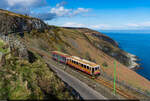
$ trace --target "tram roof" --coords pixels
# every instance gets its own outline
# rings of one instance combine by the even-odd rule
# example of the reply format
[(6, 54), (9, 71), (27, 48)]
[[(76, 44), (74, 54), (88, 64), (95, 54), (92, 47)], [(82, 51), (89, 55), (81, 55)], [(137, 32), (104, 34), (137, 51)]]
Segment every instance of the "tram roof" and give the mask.
[(94, 67), (99, 66), (99, 65), (93, 62), (83, 59), (82, 59), (79, 57), (75, 56), (71, 56), (73, 60), (75, 60), (83, 64), (86, 64), (92, 67)]
[(52, 51), (53, 53), (61, 55), (67, 57), (69, 57), (69, 55), (61, 52), (59, 51)]

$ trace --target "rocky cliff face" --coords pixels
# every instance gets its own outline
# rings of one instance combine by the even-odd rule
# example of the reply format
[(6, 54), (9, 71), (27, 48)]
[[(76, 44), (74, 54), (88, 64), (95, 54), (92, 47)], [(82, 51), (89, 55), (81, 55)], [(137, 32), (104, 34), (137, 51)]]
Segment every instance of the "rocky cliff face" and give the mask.
[(32, 18), (25, 16), (17, 14), (3, 10), (0, 10), (0, 33), (6, 34), (15, 32), (19, 32), (28, 31), (28, 32), (34, 29), (36, 30), (43, 31), (43, 30), (48, 28), (48, 26), (41, 20), (36, 18)]
[(16, 53), (14, 55), (19, 57), (25, 59), (29, 60), (28, 49), (27, 51), (26, 45), (15, 37), (13, 36), (10, 37), (0, 34), (0, 39), (3, 40), (7, 45), (8, 43), (11, 52)]

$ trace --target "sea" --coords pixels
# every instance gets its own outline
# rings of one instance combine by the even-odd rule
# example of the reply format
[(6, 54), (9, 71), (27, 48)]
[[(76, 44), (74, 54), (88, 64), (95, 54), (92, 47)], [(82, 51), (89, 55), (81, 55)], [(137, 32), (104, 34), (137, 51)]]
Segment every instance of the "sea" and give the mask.
[(137, 63), (140, 63), (142, 68), (143, 69), (140, 69), (136, 70), (136, 72), (149, 80), (150, 80), (150, 33), (141, 33), (143, 32), (138, 33), (134, 32), (136, 33), (122, 32), (113, 32), (99, 31), (106, 35), (110, 37), (119, 43), (119, 47), (127, 52), (128, 52), (137, 56), (138, 56), (139, 59), (142, 59)]

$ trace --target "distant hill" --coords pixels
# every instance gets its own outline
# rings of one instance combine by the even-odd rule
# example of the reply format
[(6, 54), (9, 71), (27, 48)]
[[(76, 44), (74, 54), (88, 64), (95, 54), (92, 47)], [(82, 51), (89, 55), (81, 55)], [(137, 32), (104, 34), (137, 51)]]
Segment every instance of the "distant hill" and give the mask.
[(146, 34), (150, 34), (150, 30), (100, 30), (98, 31), (109, 33), (130, 33), (137, 34), (135, 33)]

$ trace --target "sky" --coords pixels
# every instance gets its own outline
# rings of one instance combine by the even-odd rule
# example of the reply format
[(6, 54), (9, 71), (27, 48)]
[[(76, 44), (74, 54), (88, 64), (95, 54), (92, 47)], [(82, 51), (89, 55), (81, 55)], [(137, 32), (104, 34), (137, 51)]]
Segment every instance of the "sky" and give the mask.
[(0, 8), (23, 14), (27, 14), (34, 17), (37, 17), (45, 21), (47, 24), (52, 25), (62, 26), (69, 27), (85, 27), (97, 30), (150, 30), (150, 0), (0, 0)]

